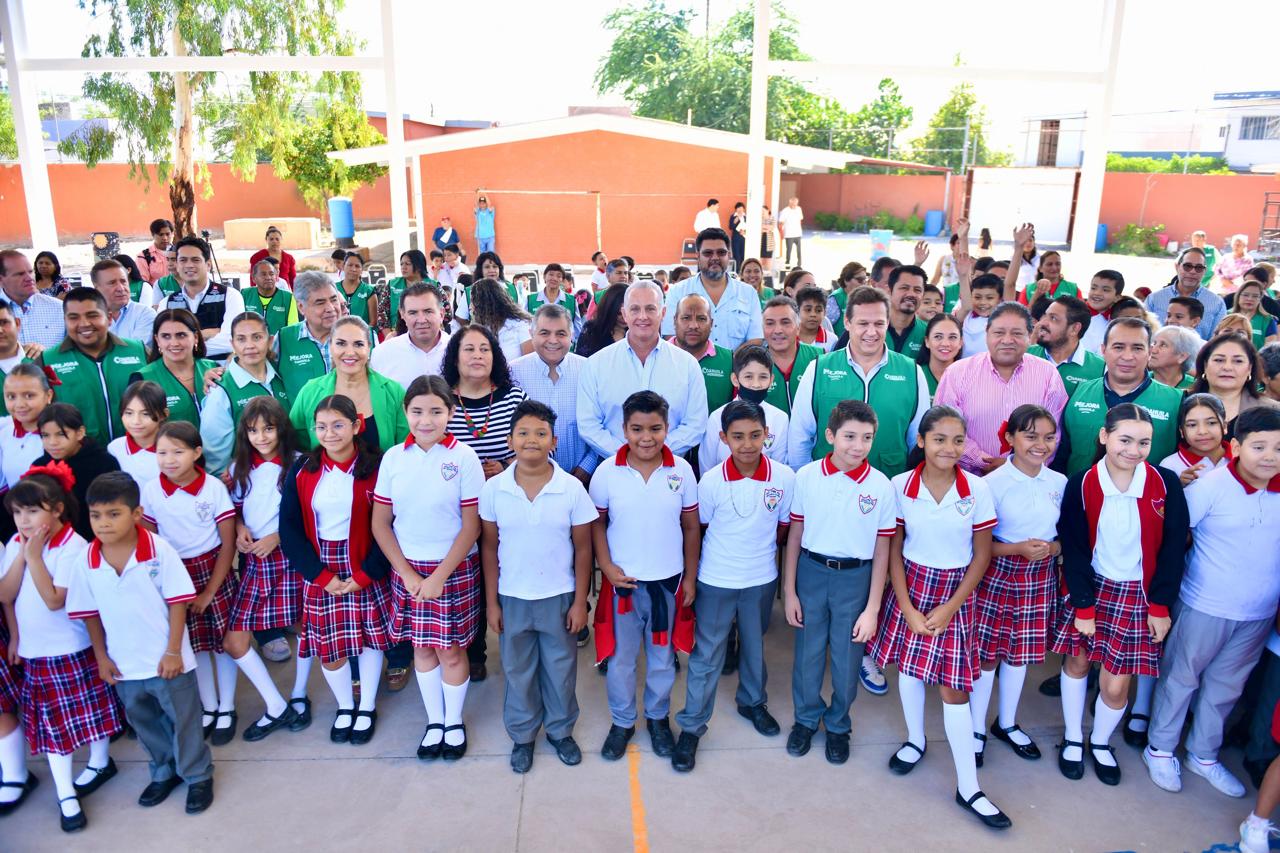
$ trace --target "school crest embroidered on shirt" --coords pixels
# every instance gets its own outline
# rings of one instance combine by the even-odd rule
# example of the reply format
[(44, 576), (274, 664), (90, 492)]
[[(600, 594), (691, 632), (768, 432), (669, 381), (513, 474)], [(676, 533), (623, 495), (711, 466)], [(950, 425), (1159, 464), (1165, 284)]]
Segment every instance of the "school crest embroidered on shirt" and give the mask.
[(862, 514), (866, 515), (873, 511), (879, 500), (871, 495), (859, 495), (858, 502), (858, 506)]
[(763, 497), (764, 505), (769, 512), (773, 512), (777, 507), (784, 493), (783, 490), (771, 487), (763, 490)]
[(445, 481), (449, 481), (455, 478), (459, 472), (459, 468), (457, 464), (452, 462), (447, 462), (441, 464), (441, 475)]
[(772, 432), (767, 432), (764, 442), (764, 448), (766, 451), (772, 449), (775, 440), (775, 436)]
[(1165, 514), (1165, 499), (1153, 499), (1151, 502), (1153, 509), (1159, 517), (1164, 518)]
[(674, 493), (679, 491), (683, 482), (683, 476), (675, 474), (671, 474), (667, 476), (666, 481), (670, 491)]
[(955, 505), (958, 513), (963, 517), (968, 517), (974, 506), (974, 498), (970, 496), (956, 501)]
[(195, 501), (195, 509), (198, 520), (205, 524), (213, 518), (213, 510), (212, 503), (207, 501)]

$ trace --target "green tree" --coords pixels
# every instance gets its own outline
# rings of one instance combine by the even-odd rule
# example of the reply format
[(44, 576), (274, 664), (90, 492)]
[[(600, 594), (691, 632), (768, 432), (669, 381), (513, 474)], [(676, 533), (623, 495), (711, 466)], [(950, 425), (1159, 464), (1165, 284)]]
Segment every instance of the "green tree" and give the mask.
[(18, 149), (10, 96), (7, 92), (0, 92), (0, 159), (16, 159), (18, 155)]
[(351, 166), (327, 156), (329, 151), (376, 145), (385, 142), (384, 137), (368, 123), (363, 111), (348, 103), (329, 101), (322, 104), (316, 113), (300, 122), (287, 147), (273, 161), (274, 171), (279, 177), (294, 181), (309, 206), (320, 208), (330, 198), (349, 194), (362, 184), (372, 183), (387, 172), (387, 168), (372, 164)]
[[(360, 104), (359, 76), (354, 73), (249, 73), (241, 90), (229, 94), (216, 73), (198, 73), (104, 74), (87, 77), (83, 90), (86, 97), (101, 104), (115, 117), (108, 127), (97, 127), (60, 145), (60, 149), (93, 165), (111, 156), (119, 145), (124, 145), (134, 178), (150, 180), (147, 164), (155, 162), (159, 180), (167, 183), (174, 226), (179, 237), (197, 231), (195, 184), (207, 178), (207, 165), (196, 158), (197, 145), (219, 128), (229, 128), (227, 152), (236, 175), (252, 181), (261, 151), (273, 162), (285, 157), (306, 121), (297, 106), (310, 94), (349, 105)], [(126, 56), (256, 54), (350, 55), (356, 47), (355, 39), (336, 24), (345, 0), (79, 0), (81, 8), (108, 19), (107, 33), (90, 36), (81, 53), (85, 56)]]
[(985, 130), (986, 111), (978, 102), (971, 83), (963, 82), (953, 88), (947, 101), (942, 104), (930, 120), (927, 132), (911, 144), (912, 159), (918, 162), (948, 166), (958, 171), (962, 163), (965, 138), (964, 126), (967, 118), (970, 124), (969, 141), (970, 158), (966, 161), (968, 165), (1004, 166), (1013, 162), (1010, 153), (994, 151), (988, 147)]

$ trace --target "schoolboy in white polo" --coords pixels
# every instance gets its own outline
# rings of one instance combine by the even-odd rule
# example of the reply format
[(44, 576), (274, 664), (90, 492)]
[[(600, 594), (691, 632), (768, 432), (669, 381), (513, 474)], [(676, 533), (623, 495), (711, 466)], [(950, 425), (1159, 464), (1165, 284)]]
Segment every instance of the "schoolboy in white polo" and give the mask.
[[(826, 440), (834, 449), (824, 458), (807, 464), (797, 472), (784, 570), (783, 593), (787, 622), (796, 629), (792, 681), (795, 721), (787, 742), (787, 753), (797, 757), (805, 755), (820, 724), (826, 725), (825, 756), (832, 764), (844, 764), (849, 756), (850, 709), (855, 697), (865, 643), (874, 637), (885, 586), (890, 546), (896, 527), (896, 497), (889, 479), (867, 461), (878, 427), (874, 410), (862, 401), (846, 400), (835, 405), (828, 419)], [(828, 654), (831, 660), (831, 702), (823, 701), (822, 690)]]
[(777, 587), (777, 545), (780, 529), (788, 525), (795, 475), (791, 469), (764, 456), (767, 417), (758, 403), (736, 399), (723, 408), (720, 440), (730, 448), (731, 456), (706, 474), (698, 486), (698, 505), (702, 523), (706, 528), (697, 579), (695, 646), (690, 657), (685, 706), (675, 719), (682, 729), (671, 760), (675, 770), (686, 773), (694, 768), (699, 739), (705, 734), (714, 709), (716, 688), (723, 668), (730, 633), (736, 621), (739, 638), (738, 688), (736, 694), (738, 713), (751, 721), (758, 732), (767, 736), (777, 735), (780, 727), (767, 709), (767, 671), (764, 659), (764, 635), (767, 631)]

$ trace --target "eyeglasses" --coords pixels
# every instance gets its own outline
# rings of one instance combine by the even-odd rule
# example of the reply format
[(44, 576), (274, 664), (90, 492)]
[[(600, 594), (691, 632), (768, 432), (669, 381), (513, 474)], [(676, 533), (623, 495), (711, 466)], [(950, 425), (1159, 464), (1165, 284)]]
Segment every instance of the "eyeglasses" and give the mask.
[(1208, 267), (1204, 264), (1182, 263), (1181, 268), (1187, 272), (1198, 272), (1203, 273)]

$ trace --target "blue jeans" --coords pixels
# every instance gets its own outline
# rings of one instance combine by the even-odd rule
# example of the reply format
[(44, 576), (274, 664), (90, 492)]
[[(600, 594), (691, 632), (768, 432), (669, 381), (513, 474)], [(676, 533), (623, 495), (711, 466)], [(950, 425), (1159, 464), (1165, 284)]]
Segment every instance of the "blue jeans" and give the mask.
[(495, 250), (495, 237), (477, 237), (478, 253), (491, 252)]

